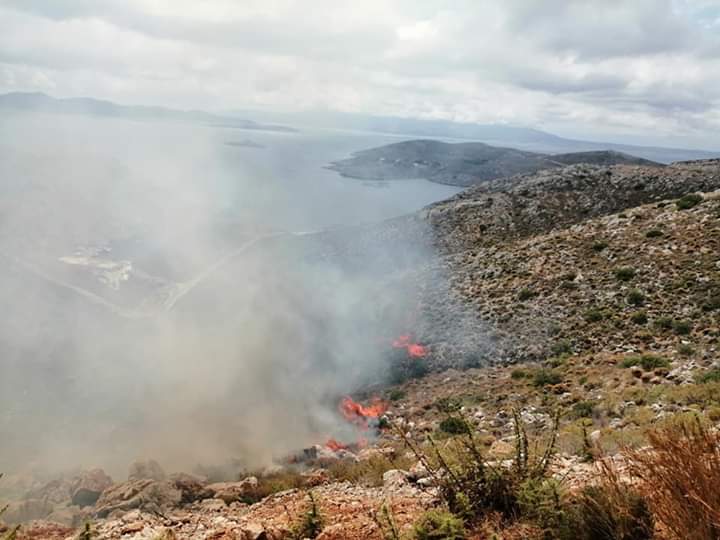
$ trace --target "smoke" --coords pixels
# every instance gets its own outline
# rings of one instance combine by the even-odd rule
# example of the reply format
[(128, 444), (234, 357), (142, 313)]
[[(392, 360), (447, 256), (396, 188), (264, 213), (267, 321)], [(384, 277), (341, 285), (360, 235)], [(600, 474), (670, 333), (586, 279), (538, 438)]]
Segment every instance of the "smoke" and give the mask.
[[(319, 234), (300, 234), (284, 226), (287, 216), (302, 213), (304, 200), (289, 200), (281, 187), (227, 159), (228, 148), (214, 132), (167, 125), (144, 134), (145, 124), (131, 122), (40, 116), (24, 117), (13, 139), (0, 145), (0, 177), (7, 179), (0, 209), (0, 296), (7, 311), (0, 324), (1, 367), (0, 380), (0, 471), (99, 465), (122, 477), (133, 458), (155, 458), (173, 471), (233, 462), (239, 467), (261, 467), (304, 446), (352, 434), (338, 414), (337, 402), (344, 394), (382, 382), (393, 339), (420, 323), (412, 271), (434, 260), (421, 219), (408, 219), (379, 226), (338, 228)], [(351, 209), (356, 202), (350, 197), (336, 202)]]

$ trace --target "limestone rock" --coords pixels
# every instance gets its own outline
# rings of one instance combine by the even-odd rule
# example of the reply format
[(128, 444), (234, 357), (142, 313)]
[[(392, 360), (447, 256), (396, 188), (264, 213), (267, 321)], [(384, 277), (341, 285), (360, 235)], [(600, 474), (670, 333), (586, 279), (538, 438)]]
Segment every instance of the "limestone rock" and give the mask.
[(229, 504), (236, 501), (240, 501), (251, 493), (257, 488), (258, 482), (257, 478), (252, 476), (237, 482), (224, 482), (209, 484), (207, 488), (214, 498), (220, 499)]
[(81, 507), (90, 506), (94, 505), (103, 491), (112, 485), (112, 479), (101, 469), (93, 469), (88, 471), (84, 471), (74, 479), (71, 485), (72, 504)]

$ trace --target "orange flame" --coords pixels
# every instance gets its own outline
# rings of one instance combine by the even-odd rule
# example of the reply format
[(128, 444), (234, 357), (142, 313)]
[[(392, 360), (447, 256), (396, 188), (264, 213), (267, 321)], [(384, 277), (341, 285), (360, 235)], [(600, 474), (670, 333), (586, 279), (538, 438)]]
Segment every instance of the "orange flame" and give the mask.
[(413, 342), (411, 337), (408, 333), (400, 336), (391, 343), (394, 348), (402, 348), (406, 349), (409, 356), (413, 358), (424, 358), (427, 354), (427, 348), (417, 343)]
[(329, 438), (325, 444), (326, 447), (335, 452), (339, 450), (347, 449), (347, 445), (341, 443), (335, 439), (333, 438)]
[(383, 414), (387, 409), (387, 404), (378, 398), (375, 398), (369, 406), (365, 406), (352, 400), (350, 397), (344, 397), (339, 404), (339, 411), (347, 421), (352, 423), (363, 429), (368, 429), (368, 420), (377, 418)]

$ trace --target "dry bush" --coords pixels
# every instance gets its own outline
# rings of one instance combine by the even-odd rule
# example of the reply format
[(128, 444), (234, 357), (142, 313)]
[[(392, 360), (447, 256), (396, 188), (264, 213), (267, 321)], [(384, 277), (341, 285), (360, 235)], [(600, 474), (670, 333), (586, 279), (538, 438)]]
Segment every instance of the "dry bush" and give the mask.
[(647, 433), (651, 449), (630, 451), (630, 472), (641, 481), (656, 519), (676, 538), (684, 540), (720, 540), (720, 434), (702, 423), (698, 417), (691, 420), (658, 429)]
[(378, 487), (383, 485), (383, 474), (389, 470), (394, 469), (408, 469), (414, 464), (414, 460), (404, 456), (400, 456), (390, 459), (384, 456), (378, 455), (357, 462), (348, 460), (341, 460), (331, 464), (327, 470), (333, 480), (340, 481), (348, 481), (352, 483), (370, 487)]
[(597, 483), (585, 486), (573, 499), (568, 508), (567, 518), (558, 537), (567, 540), (651, 540), (654, 536), (654, 519), (646, 498), (639, 493), (638, 489), (622, 476), (611, 461), (601, 460), (599, 464), (601, 473)]

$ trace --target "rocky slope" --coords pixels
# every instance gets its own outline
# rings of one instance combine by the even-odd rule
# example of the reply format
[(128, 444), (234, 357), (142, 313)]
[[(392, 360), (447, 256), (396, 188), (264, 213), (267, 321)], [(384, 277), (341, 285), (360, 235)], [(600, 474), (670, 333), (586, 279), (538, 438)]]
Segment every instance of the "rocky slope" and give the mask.
[(644, 159), (613, 151), (594, 151), (551, 155), (493, 146), (481, 143), (457, 143), (453, 144), (432, 140), (412, 140), (357, 152), (347, 159), (333, 163), (329, 167), (345, 176), (362, 179), (385, 180), (424, 178), (434, 182), (459, 186), (469, 186), (483, 183), (489, 180), (581, 163), (602, 165), (629, 164), (652, 166), (660, 165)]

